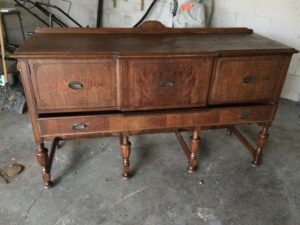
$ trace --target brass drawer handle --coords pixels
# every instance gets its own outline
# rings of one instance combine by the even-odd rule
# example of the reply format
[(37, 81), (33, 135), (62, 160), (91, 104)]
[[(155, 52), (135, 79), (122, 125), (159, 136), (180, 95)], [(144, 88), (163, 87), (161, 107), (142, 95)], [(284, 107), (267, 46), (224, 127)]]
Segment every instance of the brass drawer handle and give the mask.
[(252, 118), (252, 114), (250, 113), (243, 113), (240, 115), (240, 119), (243, 120), (248, 120)]
[(87, 128), (87, 125), (84, 123), (76, 123), (78, 124), (73, 124), (72, 129), (75, 130), (83, 130)]
[(77, 81), (71, 81), (71, 83), (70, 81), (68, 85), (69, 87), (70, 88), (74, 90), (78, 90), (83, 89), (83, 84)]
[(166, 88), (174, 86), (175, 83), (173, 81), (169, 80), (163, 80), (160, 82), (160, 86), (164, 88)]
[(255, 80), (256, 79), (252, 76), (247, 76), (243, 78), (243, 83), (245, 84), (249, 84), (254, 82)]

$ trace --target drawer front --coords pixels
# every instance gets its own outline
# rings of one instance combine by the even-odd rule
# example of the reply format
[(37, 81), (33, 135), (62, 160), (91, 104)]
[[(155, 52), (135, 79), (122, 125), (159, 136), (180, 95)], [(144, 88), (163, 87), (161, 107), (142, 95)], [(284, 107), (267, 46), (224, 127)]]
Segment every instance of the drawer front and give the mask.
[(237, 124), (252, 123), (259, 122), (272, 121), (274, 118), (276, 111), (276, 107), (272, 106), (263, 106), (261, 107), (247, 107), (232, 109), (227, 109), (220, 111), (219, 121), (218, 123), (223, 125), (230, 124)]
[(105, 131), (109, 130), (109, 120), (106, 119), (109, 117), (101, 116), (79, 116), (75, 117), (61, 117), (45, 119), (40, 119), (39, 122), (40, 131), (42, 136), (45, 135), (72, 135), (91, 134), (96, 133), (100, 131)]
[(290, 56), (266, 56), (264, 57), (250, 57), (222, 58), (217, 60), (216, 62), (209, 98), (209, 104), (219, 104), (242, 103), (275, 103), (279, 97), (290, 61)]
[(87, 60), (83, 61), (77, 60), (38, 60), (30, 62), (31, 67), (33, 88), (36, 99), (37, 108), (39, 112), (48, 112), (53, 111), (57, 112), (64, 111), (78, 111), (98, 109), (107, 109), (116, 107), (116, 83), (115, 64), (114, 60), (106, 59), (102, 59), (100, 60)]
[(223, 108), (206, 109), (198, 110), (184, 110), (175, 112), (145, 113), (112, 114), (84, 116), (63, 117), (45, 118), (39, 118), (38, 123), (40, 128), (40, 132), (43, 137), (55, 137), (75, 135), (103, 134), (106, 133), (117, 133), (127, 131), (135, 132), (162, 129), (172, 129), (198, 127), (216, 125), (245, 124), (259, 122), (271, 122), (274, 118), (276, 110), (276, 106), (257, 106), (255, 107)]
[(137, 59), (128, 61), (126, 66), (123, 65), (122, 73), (123, 93), (122, 108), (131, 110), (134, 109), (154, 109), (173, 108), (205, 106), (207, 99), (210, 75), (213, 63), (211, 58), (178, 58), (161, 58), (157, 59)]

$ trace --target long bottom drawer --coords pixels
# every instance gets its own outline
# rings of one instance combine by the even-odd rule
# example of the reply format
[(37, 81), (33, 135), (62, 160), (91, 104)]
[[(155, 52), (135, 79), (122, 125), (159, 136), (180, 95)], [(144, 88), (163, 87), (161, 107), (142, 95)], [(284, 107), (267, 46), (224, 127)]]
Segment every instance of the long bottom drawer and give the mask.
[(215, 125), (242, 124), (264, 122), (271, 122), (274, 118), (276, 111), (276, 106), (254, 106), (256, 107), (220, 108), (196, 110), (162, 112), (158, 113), (117, 114), (82, 116), (59, 117), (39, 118), (38, 123), (40, 128), (41, 136), (45, 137), (84, 135), (102, 133), (113, 133), (131, 131), (143, 131), (160, 129), (181, 128), (197, 127)]

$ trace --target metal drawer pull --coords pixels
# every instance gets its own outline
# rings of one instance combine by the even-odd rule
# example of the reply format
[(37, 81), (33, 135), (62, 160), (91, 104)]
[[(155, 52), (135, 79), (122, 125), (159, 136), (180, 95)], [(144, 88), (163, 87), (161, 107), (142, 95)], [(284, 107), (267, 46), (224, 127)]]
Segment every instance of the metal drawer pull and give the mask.
[(160, 86), (164, 88), (166, 88), (174, 86), (174, 82), (170, 80), (163, 80), (160, 82)]
[(244, 120), (248, 120), (252, 118), (252, 114), (250, 113), (243, 113), (240, 115), (240, 119)]
[(255, 80), (256, 79), (252, 76), (247, 76), (243, 78), (243, 83), (245, 84), (249, 84), (254, 82)]
[(80, 123), (76, 124), (73, 124), (72, 129), (75, 130), (83, 130), (87, 128), (87, 125), (84, 123)]
[(68, 84), (69, 88), (76, 90), (83, 89), (83, 84), (79, 82), (75, 81), (73, 81), (69, 82), (69, 86)]

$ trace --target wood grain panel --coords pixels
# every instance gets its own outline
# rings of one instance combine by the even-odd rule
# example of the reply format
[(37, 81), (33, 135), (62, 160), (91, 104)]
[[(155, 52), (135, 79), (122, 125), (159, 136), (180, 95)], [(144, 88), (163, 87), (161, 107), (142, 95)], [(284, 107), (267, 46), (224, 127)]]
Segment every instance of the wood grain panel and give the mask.
[(123, 63), (122, 78), (123, 91), (124, 93), (128, 92), (128, 97), (122, 101), (122, 109), (126, 110), (149, 109), (154, 109), (175, 108), (205, 106), (207, 98), (211, 70), (213, 63), (213, 58), (199, 58), (185, 58), (137, 59), (130, 60), (129, 63)]
[(209, 98), (209, 104), (218, 104), (241, 103), (245, 104), (248, 103), (276, 103), (280, 93), (287, 71), (290, 59), (290, 56), (283, 55), (279, 56), (275, 55), (276, 56), (252, 57), (239, 57), (219, 58), (216, 62), (214, 76), (212, 82)]
[(27, 57), (34, 58), (49, 58), (62, 57), (69, 58), (71, 52), (73, 57), (77, 57), (82, 58), (82, 56), (89, 57), (118, 56), (144, 56), (183, 55), (195, 56), (199, 55), (206, 56), (210, 55), (235, 54), (243, 55), (248, 54), (279, 54), (283, 53), (288, 54), (292, 54), (298, 52), (295, 49), (253, 33), (252, 29), (242, 28), (168, 28), (157, 22), (149, 21), (136, 28), (103, 28), (99, 29), (91, 28), (78, 29), (74, 28), (59, 28), (43, 29), (37, 32), (23, 45), (14, 53), (14, 57), (19, 58)]
[[(99, 60), (89, 60), (85, 61), (79, 60), (31, 60), (32, 79), (38, 112), (46, 112), (53, 111), (57, 112), (64, 111), (68, 111), (72, 112), (77, 111), (87, 110), (112, 109), (117, 107), (117, 96), (116, 67), (113, 59), (103, 59)], [(75, 83), (75, 87), (71, 86)]]
[[(199, 126), (237, 124), (272, 121), (276, 111), (276, 106), (260, 106), (258, 107), (221, 108), (198, 110), (199, 111), (192, 110), (171, 112), (151, 113), (120, 114), (84, 116), (58, 117), (48, 118), (42, 118), (38, 119), (41, 133), (43, 137), (49, 136), (88, 135), (99, 133), (109, 133), (129, 131), (133, 132), (138, 131), (161, 130), (173, 128), (175, 129), (182, 128), (186, 128)], [(87, 128), (80, 130), (74, 130), (73, 128), (74, 124), (85, 124)]]

